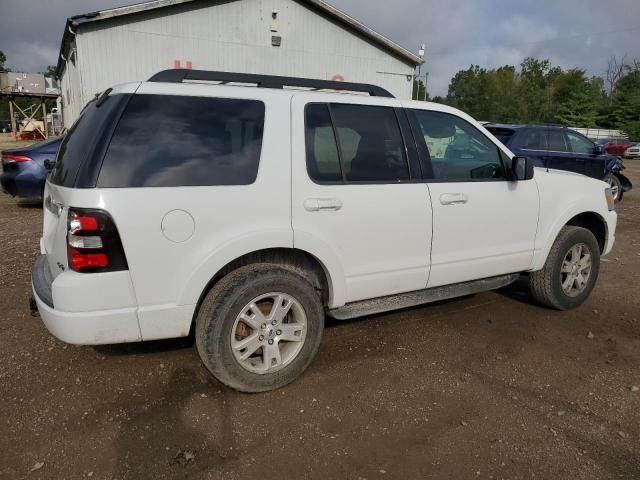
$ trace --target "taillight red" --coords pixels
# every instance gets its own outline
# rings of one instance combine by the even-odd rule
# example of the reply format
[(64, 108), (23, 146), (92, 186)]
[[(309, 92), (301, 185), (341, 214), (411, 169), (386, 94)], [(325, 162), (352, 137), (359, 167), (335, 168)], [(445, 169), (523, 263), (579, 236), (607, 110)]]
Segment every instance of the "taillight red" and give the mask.
[(84, 253), (80, 250), (69, 246), (68, 252), (69, 258), (69, 265), (72, 270), (79, 271), (89, 268), (100, 268), (107, 267), (109, 263), (107, 255), (103, 253)]
[(4, 153), (6, 154), (2, 154), (2, 159), (4, 163), (17, 163), (29, 161), (33, 161), (30, 157), (22, 155), (12, 154), (8, 154)]
[(70, 208), (68, 216), (67, 250), (69, 268), (75, 271), (84, 273), (126, 270), (128, 267), (119, 234), (111, 216), (103, 210)]

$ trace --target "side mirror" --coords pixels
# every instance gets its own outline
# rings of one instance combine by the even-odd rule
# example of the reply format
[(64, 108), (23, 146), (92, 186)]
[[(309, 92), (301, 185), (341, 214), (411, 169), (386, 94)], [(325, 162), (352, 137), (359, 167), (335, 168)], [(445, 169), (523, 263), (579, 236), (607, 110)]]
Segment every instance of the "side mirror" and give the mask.
[(526, 157), (521, 157), (517, 156), (512, 159), (512, 176), (514, 181), (520, 181), (529, 180), (533, 178), (534, 174), (534, 170), (533, 165)]
[(53, 168), (55, 165), (55, 160), (44, 159), (44, 166), (48, 173), (49, 172), (53, 169)]
[(605, 150), (603, 146), (601, 144), (597, 144), (595, 145), (594, 146), (593, 153), (596, 155), (601, 155), (605, 154)]

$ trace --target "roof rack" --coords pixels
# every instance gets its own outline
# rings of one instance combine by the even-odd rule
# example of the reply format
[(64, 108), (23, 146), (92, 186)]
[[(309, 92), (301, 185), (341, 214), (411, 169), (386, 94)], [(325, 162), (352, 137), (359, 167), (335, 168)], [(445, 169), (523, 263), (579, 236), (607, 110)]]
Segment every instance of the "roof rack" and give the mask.
[(211, 71), (184, 69), (170, 69), (156, 73), (147, 81), (154, 82), (181, 83), (185, 81), (208, 81), (224, 83), (244, 83), (255, 84), (259, 87), (265, 88), (282, 89), (284, 86), (306, 88), (317, 90), (335, 90), (367, 93), (371, 96), (394, 98), (393, 94), (382, 88), (374, 85), (337, 81), (321, 80), (292, 77)]
[(559, 123), (545, 122), (534, 122), (527, 124), (530, 126), (540, 126), (559, 127), (565, 128), (567, 127), (563, 124)]

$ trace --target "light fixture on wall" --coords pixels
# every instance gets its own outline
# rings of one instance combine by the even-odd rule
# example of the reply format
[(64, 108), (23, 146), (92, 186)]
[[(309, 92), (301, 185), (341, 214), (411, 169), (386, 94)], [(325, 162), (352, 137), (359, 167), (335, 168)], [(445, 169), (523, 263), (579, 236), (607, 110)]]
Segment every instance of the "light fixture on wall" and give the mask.
[[(272, 20), (271, 24), (270, 29), (272, 33), (278, 33), (278, 25), (277, 21), (278, 13), (277, 9), (273, 9), (271, 16), (272, 16)], [(282, 37), (278, 35), (272, 35), (271, 40), (271, 44), (276, 47), (280, 47), (282, 43)]]

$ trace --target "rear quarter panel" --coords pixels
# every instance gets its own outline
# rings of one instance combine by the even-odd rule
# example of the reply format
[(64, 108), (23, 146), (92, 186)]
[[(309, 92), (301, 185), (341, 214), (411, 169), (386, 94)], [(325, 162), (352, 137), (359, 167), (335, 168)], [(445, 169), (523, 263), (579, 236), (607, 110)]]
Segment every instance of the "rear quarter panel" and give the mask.
[[(176, 94), (196, 96), (253, 99), (262, 101), (265, 105), (265, 126), (257, 180), (251, 185), (227, 186), (117, 188), (96, 189), (100, 206), (111, 213), (120, 233), (127, 259), (138, 305), (138, 316), (143, 339), (187, 335), (195, 306), (208, 283), (217, 272), (229, 262), (247, 253), (266, 248), (293, 247), (293, 234), (291, 226), (290, 115), (287, 101), (283, 101), (283, 93), (239, 87), (216, 87), (208, 85), (183, 85), (178, 88), (173, 84), (141, 84), (137, 94)], [(164, 216), (178, 209), (183, 220), (189, 216), (193, 221), (193, 233), (187, 240), (177, 242), (171, 240), (163, 233), (162, 224)]]

